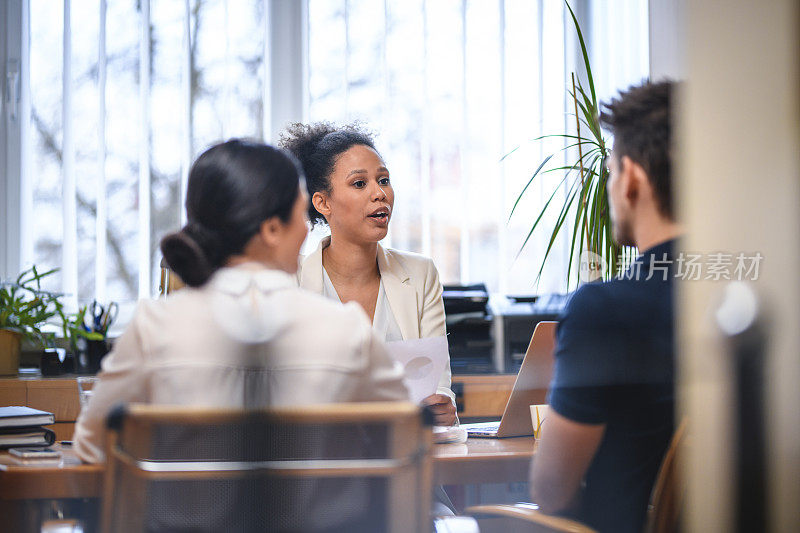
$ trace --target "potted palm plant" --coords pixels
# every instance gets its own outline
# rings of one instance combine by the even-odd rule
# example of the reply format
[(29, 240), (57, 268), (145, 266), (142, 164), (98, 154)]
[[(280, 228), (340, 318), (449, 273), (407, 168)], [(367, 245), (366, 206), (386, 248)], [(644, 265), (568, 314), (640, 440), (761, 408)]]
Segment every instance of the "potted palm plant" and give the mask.
[[(559, 151), (575, 154), (578, 158), (569, 163), (555, 167), (550, 163), (558, 152), (548, 155), (541, 163), (520, 193), (513, 206), (509, 218), (513, 215), (519, 203), (536, 177), (546, 173), (563, 172), (563, 178), (553, 190), (542, 209), (536, 217), (520, 249), (522, 251), (552, 205), (558, 212), (537, 277), (538, 281), (558, 235), (567, 228), (572, 230), (567, 277), (568, 286), (577, 267), (581, 271), (574, 279), (589, 280), (601, 278), (607, 279), (619, 273), (634, 254), (635, 250), (625, 247), (621, 247), (613, 241), (606, 186), (609, 176), (605, 161), (609, 149), (599, 122), (599, 109), (589, 57), (579, 23), (569, 3), (565, 1), (575, 27), (586, 72), (586, 87), (573, 73), (571, 88), (567, 89), (572, 99), (576, 124), (576, 133), (564, 133), (537, 137), (534, 142), (549, 138), (563, 138), (565, 146)], [(565, 187), (567, 192), (563, 202), (558, 205), (552, 202)], [(580, 255), (580, 262), (574, 261), (576, 252)]]
[(52, 345), (54, 336), (52, 333), (46, 333), (41, 330), (47, 321), (59, 313), (63, 314), (58, 294), (41, 289), (41, 280), (54, 273), (56, 269), (40, 273), (34, 266), (20, 274), (14, 282), (3, 282), (0, 286), (0, 375), (12, 375), (18, 373), (21, 341), (25, 338), (36, 341), (46, 346)]
[(40, 272), (34, 266), (22, 272), (14, 281), (0, 282), (0, 375), (16, 375), (19, 368), (21, 341), (27, 339), (46, 347), (54, 346), (55, 333), (43, 331), (43, 327), (56, 316), (60, 318), (64, 337), (78, 335), (91, 338), (92, 333), (79, 330), (77, 326), (78, 322), (82, 323), (82, 315), (79, 320), (65, 314), (60, 298), (61, 294), (41, 289), (41, 280), (54, 273), (59, 269), (54, 269), (44, 272)]

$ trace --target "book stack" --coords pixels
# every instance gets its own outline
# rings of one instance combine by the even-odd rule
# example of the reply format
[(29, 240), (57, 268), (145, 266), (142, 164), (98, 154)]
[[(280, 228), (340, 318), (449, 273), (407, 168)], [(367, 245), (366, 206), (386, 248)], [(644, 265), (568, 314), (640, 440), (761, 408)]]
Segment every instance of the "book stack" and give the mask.
[(0, 407), (0, 449), (21, 446), (50, 446), (55, 440), (55, 433), (51, 430), (42, 426), (54, 423), (54, 415), (51, 413), (23, 406)]

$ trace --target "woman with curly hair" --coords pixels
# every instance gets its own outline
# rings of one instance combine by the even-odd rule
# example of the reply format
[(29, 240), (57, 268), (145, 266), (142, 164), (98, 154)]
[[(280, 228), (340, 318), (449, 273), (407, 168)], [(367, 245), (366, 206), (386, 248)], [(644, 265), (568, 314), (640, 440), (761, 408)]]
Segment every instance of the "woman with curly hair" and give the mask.
[[(309, 217), (313, 223), (328, 223), (331, 235), (322, 241), (316, 251), (304, 258), (298, 276), (300, 287), (343, 302), (357, 302), (365, 311), (379, 337), (387, 341), (408, 340), (446, 335), (442, 289), (437, 270), (431, 259), (420, 255), (382, 247), (379, 243), (387, 234), (394, 206), (394, 194), (387, 165), (377, 150), (370, 134), (355, 125), (339, 127), (324, 122), (307, 125), (298, 123), (287, 127), (278, 144), (293, 153), (303, 167), (310, 201)], [(452, 425), (457, 421), (454, 395), (450, 389), (451, 372), (448, 364), (439, 379), (437, 392), (423, 400), (435, 412), (437, 425)]]

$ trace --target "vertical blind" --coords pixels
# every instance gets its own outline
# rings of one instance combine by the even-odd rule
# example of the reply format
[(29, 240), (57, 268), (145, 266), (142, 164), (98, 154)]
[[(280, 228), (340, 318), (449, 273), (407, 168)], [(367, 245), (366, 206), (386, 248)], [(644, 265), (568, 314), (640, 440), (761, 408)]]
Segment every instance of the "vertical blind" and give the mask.
[[(62, 268), (48, 288), (64, 291), (71, 306), (96, 298), (127, 303), (156, 292), (160, 237), (182, 226), (187, 170), (192, 159), (211, 143), (231, 137), (269, 138), (271, 87), (281, 74), (270, 69), (269, 0), (114, 0), (71, 1), (28, 0), (28, 25), (22, 35), (29, 42), (30, 112), (23, 133), (21, 189), (22, 263)], [(376, 142), (391, 172), (397, 199), (388, 245), (433, 256), (445, 282), (486, 282), (494, 292), (549, 292), (566, 290), (567, 238), (560, 243), (537, 288), (534, 284), (546, 243), (543, 233), (517, 255), (527, 230), (559, 176), (543, 176), (509, 221), (510, 207), (543, 156), (560, 147), (556, 142), (530, 139), (570, 128), (566, 82), (575, 62), (574, 32), (563, 2), (551, 0), (307, 0), (307, 39), (307, 54), (296, 59), (307, 64), (307, 121), (326, 120), (344, 123), (359, 119), (378, 134)], [(647, 1), (606, 0), (588, 3), (592, 57), (602, 97), (647, 75)], [(314, 247), (318, 233), (306, 246)]]
[(24, 29), (30, 48), (30, 100), (29, 133), (25, 134), (21, 181), (28, 186), (30, 207), (22, 206), (21, 217), (32, 222), (22, 226), (22, 241), (31, 244), (21, 251), (22, 263), (61, 268), (47, 288), (63, 291), (70, 306), (93, 299), (129, 302), (155, 294), (160, 257), (158, 242), (165, 233), (178, 229), (185, 219), (183, 207), (187, 173), (191, 160), (208, 145), (231, 136), (264, 138), (265, 65), (267, 1), (187, 0), (180, 2), (158, 0), (72, 1), (28, 0), (29, 26)]

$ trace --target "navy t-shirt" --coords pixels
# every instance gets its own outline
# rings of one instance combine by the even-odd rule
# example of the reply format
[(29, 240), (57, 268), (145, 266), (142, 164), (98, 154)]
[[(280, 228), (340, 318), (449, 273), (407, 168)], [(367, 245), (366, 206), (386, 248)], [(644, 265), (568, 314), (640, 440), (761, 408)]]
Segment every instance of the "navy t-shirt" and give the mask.
[(555, 368), (549, 399), (550, 407), (561, 415), (576, 422), (591, 424), (607, 424), (604, 436), (586, 474), (580, 507), (576, 517), (600, 531), (638, 532), (642, 530), (649, 497), (656, 475), (674, 429), (674, 412), (673, 241), (667, 241), (648, 250), (639, 256), (625, 275), (611, 281), (586, 284), (573, 294), (559, 320)]

